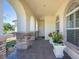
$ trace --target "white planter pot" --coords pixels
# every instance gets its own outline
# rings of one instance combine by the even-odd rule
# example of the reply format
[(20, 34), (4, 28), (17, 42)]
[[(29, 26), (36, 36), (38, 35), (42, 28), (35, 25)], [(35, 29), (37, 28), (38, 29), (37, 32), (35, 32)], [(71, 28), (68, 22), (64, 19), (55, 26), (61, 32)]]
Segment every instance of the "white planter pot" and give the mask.
[(51, 37), (49, 37), (49, 43), (52, 44), (53, 44), (53, 41)]
[(55, 53), (56, 58), (63, 58), (64, 54), (63, 52), (66, 46), (59, 45), (57, 46), (53, 44), (54, 50), (53, 48), (54, 55)]

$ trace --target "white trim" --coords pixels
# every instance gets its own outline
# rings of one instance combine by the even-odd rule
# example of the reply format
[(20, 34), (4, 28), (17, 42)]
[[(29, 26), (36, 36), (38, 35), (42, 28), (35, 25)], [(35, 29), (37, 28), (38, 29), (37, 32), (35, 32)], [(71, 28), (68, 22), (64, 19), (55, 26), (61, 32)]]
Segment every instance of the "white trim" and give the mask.
[[(74, 20), (73, 24), (74, 22), (74, 27), (72, 28), (67, 28), (65, 29), (71, 30), (75, 29), (79, 29), (79, 27), (76, 27), (76, 13), (79, 9), (79, 7), (76, 8), (66, 15), (66, 20), (67, 18), (67, 17), (71, 15), (72, 13), (74, 18), (73, 20)], [(66, 25), (67, 25), (67, 24), (66, 23)]]
[(65, 29), (70, 30), (79, 29), (79, 28), (67, 28)]
[(73, 50), (72, 49), (74, 48), (71, 48), (67, 47), (66, 49), (65, 47), (65, 52), (73, 59), (79, 59), (79, 54), (78, 54)]
[(69, 16), (79, 10), (79, 7), (76, 8), (67, 14), (66, 17)]
[(74, 27), (78, 28), (76, 26), (76, 13), (74, 13)]

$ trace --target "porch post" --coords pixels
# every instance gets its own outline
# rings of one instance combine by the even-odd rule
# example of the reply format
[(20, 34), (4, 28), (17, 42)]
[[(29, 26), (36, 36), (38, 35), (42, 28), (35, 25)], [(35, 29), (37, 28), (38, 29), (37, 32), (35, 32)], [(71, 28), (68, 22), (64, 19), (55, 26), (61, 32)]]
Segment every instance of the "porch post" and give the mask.
[[(30, 32), (30, 18), (31, 17), (27, 16), (23, 18), (22, 15), (20, 16), (18, 16), (17, 25), (17, 32), (23, 32), (27, 33)], [(27, 19), (24, 19), (25, 18)]]
[(21, 2), (19, 1), (21, 0), (15, 0), (17, 1), (13, 0), (9, 0), (9, 1), (15, 10), (16, 11), (17, 19), (17, 32), (19, 33), (16, 33), (17, 40), (16, 43), (16, 49), (23, 49), (27, 48), (26, 41), (24, 37), (25, 33), (28, 33), (30, 30), (30, 18), (28, 14), (26, 13), (24, 8)]
[(2, 0), (0, 0), (0, 35), (4, 34), (3, 33), (3, 15), (2, 4)]
[(5, 37), (1, 34), (3, 34), (3, 4), (2, 6), (3, 0), (0, 0), (0, 59), (7, 59), (5, 58), (6, 54), (5, 43)]
[(26, 31), (27, 33), (30, 32), (30, 16), (27, 15), (26, 18)]
[(17, 18), (17, 32), (26, 32), (26, 20), (22, 17), (23, 16), (19, 14), (19, 16)]

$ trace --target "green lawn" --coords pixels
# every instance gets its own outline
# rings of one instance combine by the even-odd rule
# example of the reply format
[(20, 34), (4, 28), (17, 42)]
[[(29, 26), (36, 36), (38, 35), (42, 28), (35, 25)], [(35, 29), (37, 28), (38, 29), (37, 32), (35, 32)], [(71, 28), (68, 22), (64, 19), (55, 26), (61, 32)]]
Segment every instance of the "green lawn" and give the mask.
[(6, 41), (6, 48), (11, 48), (15, 46), (16, 42), (16, 38), (8, 38)]

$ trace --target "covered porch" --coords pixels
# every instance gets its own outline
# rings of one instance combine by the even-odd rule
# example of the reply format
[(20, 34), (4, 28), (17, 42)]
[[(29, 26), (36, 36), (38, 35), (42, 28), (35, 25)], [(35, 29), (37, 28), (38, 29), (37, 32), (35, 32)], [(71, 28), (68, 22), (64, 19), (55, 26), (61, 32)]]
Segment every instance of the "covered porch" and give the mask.
[[(53, 51), (53, 47), (49, 42), (50, 39), (49, 38), (48, 34), (54, 32), (60, 32), (63, 36), (63, 42), (66, 47), (64, 50), (64, 57), (61, 59), (79, 59), (79, 0), (48, 0), (50, 1), (46, 0), (15, 0), (17, 1), (13, 0), (8, 0), (8, 1), (11, 5), (15, 11), (17, 16), (16, 27), (17, 25), (16, 32), (11, 34), (12, 35), (4, 35), (3, 32), (3, 19), (2, 12), (0, 12), (0, 41), (1, 44), (0, 45), (1, 46), (0, 49), (0, 58), (3, 59), (17, 59), (15, 58), (20, 59), (56, 59), (56, 57)], [(6, 53), (6, 49), (5, 47), (6, 43), (5, 42), (7, 38), (14, 37), (12, 36), (16, 37), (16, 43), (14, 52), (13, 52), (9, 55), (6, 57), (5, 58)], [(1, 6), (0, 11), (4, 10), (2, 8), (2, 2), (4, 1), (0, 0), (0, 8)]]

